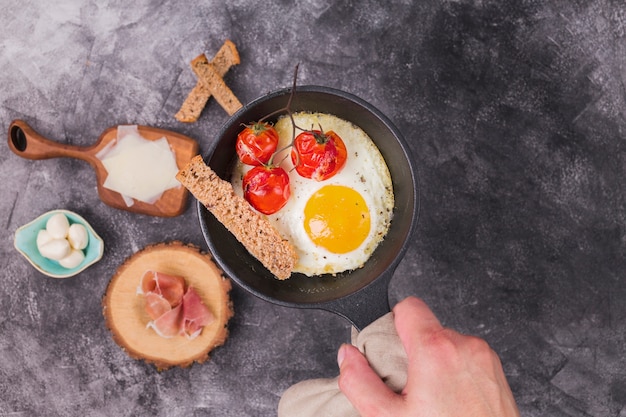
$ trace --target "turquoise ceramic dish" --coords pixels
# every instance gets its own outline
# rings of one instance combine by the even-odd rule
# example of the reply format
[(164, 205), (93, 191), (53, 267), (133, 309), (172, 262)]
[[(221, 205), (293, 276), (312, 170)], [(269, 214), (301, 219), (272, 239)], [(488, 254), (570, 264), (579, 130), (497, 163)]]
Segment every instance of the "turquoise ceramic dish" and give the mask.
[[(76, 275), (88, 267), (100, 260), (104, 251), (104, 245), (103, 241), (84, 218), (73, 212), (61, 209), (47, 212), (37, 218), (31, 222), (17, 229), (15, 233), (14, 245), (19, 252), (41, 273), (54, 278), (67, 278)], [(36, 242), (37, 235), (39, 231), (46, 228), (46, 223), (51, 216), (59, 212), (64, 214), (68, 219), (70, 224), (76, 223), (80, 223), (87, 229), (89, 240), (87, 247), (84, 250), (85, 258), (81, 264), (74, 268), (70, 269), (64, 268), (56, 261), (45, 258), (39, 252)]]

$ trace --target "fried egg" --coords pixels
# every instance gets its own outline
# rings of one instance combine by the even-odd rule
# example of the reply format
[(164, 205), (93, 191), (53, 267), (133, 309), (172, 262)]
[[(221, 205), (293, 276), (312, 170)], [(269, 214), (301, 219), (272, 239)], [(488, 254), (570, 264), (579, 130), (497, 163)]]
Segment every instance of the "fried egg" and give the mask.
[[(291, 197), (284, 207), (277, 212), (267, 216), (277, 231), (295, 247), (299, 258), (294, 271), (310, 276), (325, 274), (334, 274), (362, 267), (387, 233), (392, 219), (394, 200), (392, 181), (388, 168), (379, 150), (366, 133), (354, 124), (330, 114), (301, 112), (292, 114), (296, 125), (295, 136), (291, 119), (287, 116), (282, 116), (275, 125), (279, 138), (278, 149), (284, 149), (275, 156), (273, 161), (283, 167), (290, 177)], [(295, 170), (290, 157), (292, 139), (305, 129), (320, 129), (326, 131), (332, 130), (340, 136), (346, 145), (347, 159), (343, 168), (331, 178), (321, 181), (301, 177)], [(252, 167), (242, 164), (240, 160), (234, 169), (231, 181), (237, 194), (243, 195), (242, 184), (243, 175)]]

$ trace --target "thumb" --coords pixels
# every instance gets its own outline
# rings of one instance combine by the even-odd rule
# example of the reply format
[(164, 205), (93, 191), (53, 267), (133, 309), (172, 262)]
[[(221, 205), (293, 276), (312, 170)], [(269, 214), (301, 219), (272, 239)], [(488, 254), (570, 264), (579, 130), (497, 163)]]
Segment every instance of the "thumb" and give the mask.
[(402, 401), (402, 397), (394, 393), (381, 379), (370, 366), (365, 356), (355, 347), (351, 345), (345, 344), (340, 347), (337, 358), (340, 369), (340, 373), (338, 383), (340, 389), (352, 404), (363, 417), (372, 416), (383, 416), (390, 412), (397, 409), (400, 404), (395, 404)]

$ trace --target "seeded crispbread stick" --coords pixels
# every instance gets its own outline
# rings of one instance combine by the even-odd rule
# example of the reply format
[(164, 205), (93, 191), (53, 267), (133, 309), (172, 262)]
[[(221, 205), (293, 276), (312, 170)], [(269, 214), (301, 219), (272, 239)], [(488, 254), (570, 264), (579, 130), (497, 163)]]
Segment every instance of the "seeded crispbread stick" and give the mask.
[(211, 93), (216, 100), (229, 115), (233, 114), (243, 106), (238, 99), (224, 81), (213, 64), (207, 62), (207, 63), (200, 62), (193, 67), (194, 72), (196, 73), (201, 81), (210, 88)]
[(240, 58), (235, 45), (232, 41), (227, 40), (218, 51), (210, 63), (204, 53), (200, 55), (191, 61), (191, 67), (199, 78), (195, 86), (188, 95), (175, 117), (178, 121), (189, 123), (197, 121), (208, 100), (212, 94), (215, 95), (212, 85), (206, 83), (198, 73), (197, 68), (210, 65), (219, 78), (223, 77), (232, 66), (240, 63)]
[(287, 240), (282, 238), (266, 217), (255, 211), (245, 199), (234, 192), (232, 185), (228, 182), (219, 178), (213, 170), (205, 164), (201, 156), (197, 155), (188, 163), (186, 167), (179, 171), (176, 177), (243, 245), (255, 257), (271, 272), (280, 280), (289, 278), (297, 261), (298, 257), (293, 247)]

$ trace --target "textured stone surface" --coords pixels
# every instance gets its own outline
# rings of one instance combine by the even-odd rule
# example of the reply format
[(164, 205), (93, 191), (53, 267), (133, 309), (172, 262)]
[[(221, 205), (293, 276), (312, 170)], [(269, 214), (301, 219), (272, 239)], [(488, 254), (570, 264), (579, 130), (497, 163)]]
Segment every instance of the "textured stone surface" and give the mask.
[[(280, 1), (261, 4), (250, 0), (191, 2), (139, 0), (135, 2), (62, 0), (57, 2), (0, 0), (0, 121), (6, 130), (12, 119), (23, 118), (48, 138), (88, 147), (110, 125), (133, 123), (163, 127), (195, 137), (205, 152), (227, 115), (212, 99), (197, 124), (179, 124), (173, 116), (196, 80), (187, 63), (201, 51), (215, 52), (227, 37), (237, 44), (243, 62), (227, 74), (226, 81), (244, 104), (270, 90), (290, 86), (294, 64), (300, 63), (300, 84), (318, 84), (343, 89), (373, 103), (398, 126), (411, 146), (420, 175), (421, 213), (414, 240), (390, 285), (391, 304), (413, 293), (424, 298), (446, 325), (486, 338), (501, 356), (523, 416), (626, 416), (626, 138), (626, 7), (622, 0), (470, 0), (332, 2), (328, 0)], [(271, 416), (284, 389), (305, 378), (336, 375), (335, 349), (350, 336), (346, 321), (324, 311), (291, 310), (266, 303), (234, 288), (235, 316), (230, 323), (231, 337), (205, 364), (162, 372), (127, 357), (105, 329), (99, 303), (110, 277), (127, 256), (151, 243), (178, 239), (205, 247), (193, 205), (177, 219), (152, 218), (112, 209), (98, 200), (94, 171), (84, 162), (68, 159), (27, 161), (6, 150), (0, 153), (1, 200), (0, 361), (0, 416), (54, 415)], [(105, 240), (104, 259), (81, 275), (65, 281), (46, 278), (35, 271), (13, 248), (14, 230), (49, 209), (66, 208), (84, 215)]]

